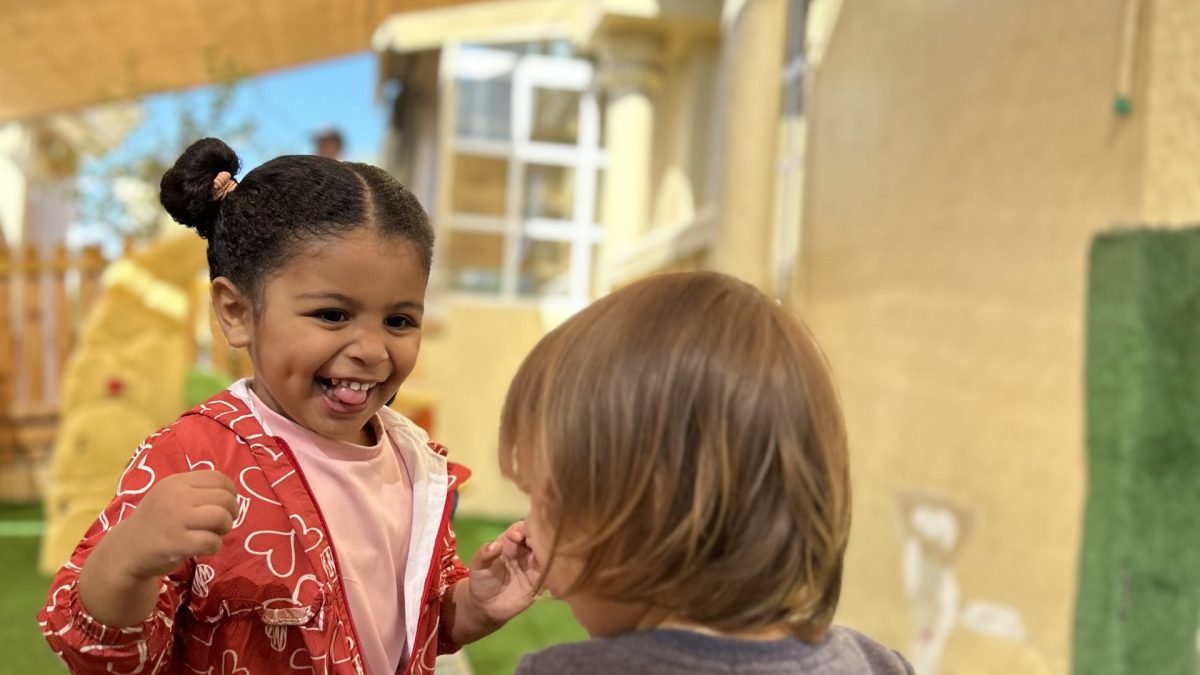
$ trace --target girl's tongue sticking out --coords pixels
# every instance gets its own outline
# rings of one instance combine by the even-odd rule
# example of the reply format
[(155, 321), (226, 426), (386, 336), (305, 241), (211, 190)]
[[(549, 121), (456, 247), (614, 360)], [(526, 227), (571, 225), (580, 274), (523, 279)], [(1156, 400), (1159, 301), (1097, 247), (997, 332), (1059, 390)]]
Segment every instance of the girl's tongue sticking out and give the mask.
[(321, 381), (326, 394), (339, 404), (348, 408), (353, 408), (361, 406), (366, 402), (371, 390), (376, 384), (334, 379)]

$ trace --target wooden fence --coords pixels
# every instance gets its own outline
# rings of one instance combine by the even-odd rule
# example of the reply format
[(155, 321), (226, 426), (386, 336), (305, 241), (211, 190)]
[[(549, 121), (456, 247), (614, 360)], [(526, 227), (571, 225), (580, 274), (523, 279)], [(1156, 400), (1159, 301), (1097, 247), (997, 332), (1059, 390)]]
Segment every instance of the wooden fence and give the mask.
[[(73, 347), (82, 318), (99, 292), (100, 278), (106, 263), (98, 247), (88, 247), (74, 254), (61, 245), (44, 254), (33, 244), (12, 250), (0, 244), (0, 468), (16, 465), (39, 467), (52, 444), (57, 423), (59, 383), (67, 358)], [(0, 498), (11, 500), (32, 497), (27, 472), (0, 471)]]

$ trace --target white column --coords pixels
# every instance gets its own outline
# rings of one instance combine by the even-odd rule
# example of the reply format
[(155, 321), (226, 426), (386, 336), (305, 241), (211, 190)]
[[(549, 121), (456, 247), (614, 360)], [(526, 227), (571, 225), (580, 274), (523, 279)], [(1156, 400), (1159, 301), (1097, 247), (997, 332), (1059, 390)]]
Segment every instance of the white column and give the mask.
[(781, 113), (781, 76), (787, 27), (787, 3), (783, 0), (744, 0), (727, 18), (723, 28), (717, 99), (719, 103), (715, 162), (719, 167), (717, 181), (718, 219), (711, 259), (714, 269), (739, 277), (762, 288), (768, 288), (771, 280), (771, 238), (777, 178), (776, 154)]
[(613, 286), (610, 274), (617, 256), (627, 247), (638, 240), (648, 227), (651, 206), (655, 116), (654, 96), (662, 85), (662, 38), (654, 32), (619, 32), (603, 36), (598, 43), (600, 62), (599, 80), (607, 95), (605, 137), (608, 165), (604, 175), (601, 220), (604, 230), (597, 290), (600, 294), (606, 292)]

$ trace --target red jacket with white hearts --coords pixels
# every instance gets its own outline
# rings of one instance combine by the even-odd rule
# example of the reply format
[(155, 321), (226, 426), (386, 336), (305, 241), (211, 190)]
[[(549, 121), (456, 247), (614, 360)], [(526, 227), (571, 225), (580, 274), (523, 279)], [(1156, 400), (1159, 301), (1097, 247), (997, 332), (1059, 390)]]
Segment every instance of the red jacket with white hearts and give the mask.
[[(120, 480), (117, 495), (85, 535), (68, 563), (57, 574), (37, 619), (51, 647), (75, 674), (192, 673), (219, 675), (253, 675), (295, 672), (317, 675), (364, 675), (366, 668), (339, 571), (337, 554), (327, 525), (291, 450), (279, 439), (268, 436), (248, 406), (244, 382), (239, 382), (153, 435), (140, 446)], [(164, 476), (199, 468), (220, 470), (236, 482), (240, 512), (217, 555), (194, 558), (163, 580), (154, 613), (139, 626), (117, 629), (98, 623), (82, 606), (77, 588), (79, 570), (100, 539), (135, 508), (155, 482)], [(468, 573), (457, 557), (455, 537), (449, 523), (452, 490), (469, 472), (446, 460), (445, 450), (407, 419), (385, 407), (381, 412), (385, 428), (402, 453), (412, 476), (414, 505), (408, 571), (404, 582), (410, 658), (397, 672), (406, 675), (433, 674), (435, 655), (458, 649), (441, 623), (444, 593)]]

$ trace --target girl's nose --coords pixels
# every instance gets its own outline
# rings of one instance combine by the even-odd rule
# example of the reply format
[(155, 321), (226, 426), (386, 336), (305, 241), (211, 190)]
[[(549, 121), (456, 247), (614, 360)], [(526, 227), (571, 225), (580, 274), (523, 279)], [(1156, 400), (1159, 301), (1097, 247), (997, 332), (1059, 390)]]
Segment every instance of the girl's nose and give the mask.
[(388, 354), (385, 341), (381, 331), (366, 329), (359, 331), (349, 348), (348, 355), (355, 360), (367, 366), (372, 366), (388, 359)]

